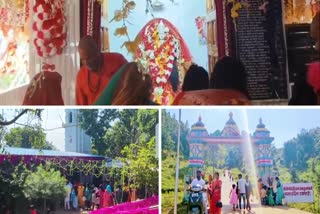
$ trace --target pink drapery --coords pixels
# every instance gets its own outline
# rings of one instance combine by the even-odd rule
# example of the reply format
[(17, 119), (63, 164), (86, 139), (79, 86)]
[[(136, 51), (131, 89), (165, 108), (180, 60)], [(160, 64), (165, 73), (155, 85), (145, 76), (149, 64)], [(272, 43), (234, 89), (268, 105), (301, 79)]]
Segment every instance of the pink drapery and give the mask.
[(117, 206), (106, 208), (105, 208), (90, 212), (90, 214), (139, 214), (158, 214), (158, 208), (150, 208), (150, 207), (159, 205), (159, 200), (158, 196), (156, 196), (141, 201), (128, 203), (121, 204)]

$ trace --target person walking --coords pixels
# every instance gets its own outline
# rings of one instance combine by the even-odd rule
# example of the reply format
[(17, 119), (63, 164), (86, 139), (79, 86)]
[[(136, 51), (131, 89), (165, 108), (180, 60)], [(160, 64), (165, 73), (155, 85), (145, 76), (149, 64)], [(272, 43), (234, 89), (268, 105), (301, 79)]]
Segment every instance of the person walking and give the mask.
[(251, 210), (250, 197), (252, 193), (252, 185), (250, 181), (249, 180), (248, 174), (247, 176), (246, 174), (245, 181), (246, 179), (245, 189), (246, 193), (247, 205), (247, 209), (250, 213)]
[(233, 207), (233, 211), (236, 211), (236, 206), (238, 202), (238, 197), (236, 191), (236, 185), (234, 184), (233, 183), (232, 188), (229, 195), (230, 201), (230, 205), (234, 206)]
[(239, 181), (238, 179), (238, 190), (239, 204), (239, 208), (241, 212), (242, 210), (241, 202), (243, 199), (243, 208), (245, 211), (246, 205), (246, 194), (245, 187), (246, 183), (245, 179), (242, 178), (242, 174), (239, 174), (238, 177)]

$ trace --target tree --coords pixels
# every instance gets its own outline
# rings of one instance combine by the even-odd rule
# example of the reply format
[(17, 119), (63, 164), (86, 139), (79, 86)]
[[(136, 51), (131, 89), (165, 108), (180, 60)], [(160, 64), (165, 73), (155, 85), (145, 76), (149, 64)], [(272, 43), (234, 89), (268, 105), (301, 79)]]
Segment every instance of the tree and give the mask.
[(8, 126), (15, 123), (16, 121), (24, 115), (25, 115), (29, 114), (34, 116), (39, 119), (41, 119), (41, 114), (43, 110), (39, 109), (24, 109), (22, 110), (17, 110), (17, 114), (12, 118), (8, 120), (2, 117), (0, 117), (0, 127), (7, 126)]
[(54, 149), (54, 148), (51, 143), (47, 143), (46, 138), (46, 134), (45, 134), (40, 126), (37, 126), (33, 128), (29, 127), (19, 127), (11, 129), (6, 135), (5, 138), (6, 144), (11, 147), (27, 148), (40, 149)]
[(125, 147), (122, 151), (124, 158), (120, 159), (125, 165), (122, 171), (124, 175), (128, 177), (134, 181), (136, 187), (141, 188), (145, 187), (145, 193), (144, 197), (146, 198), (151, 193), (157, 194), (158, 188), (158, 178), (159, 174), (158, 167), (158, 160), (156, 156), (156, 141), (154, 136), (149, 142), (145, 143), (135, 144), (133, 143)]
[(60, 172), (53, 169), (45, 170), (41, 164), (37, 168), (36, 172), (30, 174), (26, 179), (23, 189), (24, 193), (27, 198), (35, 200), (36, 199), (43, 199), (43, 214), (47, 213), (46, 212), (46, 203), (48, 199), (59, 199), (63, 198), (67, 193), (65, 186), (66, 182), (66, 178), (62, 177)]
[[(8, 207), (0, 208), (0, 213), (6, 213), (6, 208), (14, 212), (21, 213), (23, 212), (23, 206), (22, 205), (26, 203), (25, 198), (23, 192), (23, 188), (24, 182), (26, 178), (30, 173), (30, 172), (22, 162), (15, 166), (9, 161), (4, 161), (0, 166), (0, 199), (1, 203), (6, 205)], [(23, 203), (17, 206), (19, 202)]]
[(88, 135), (92, 137), (93, 149), (98, 154), (107, 156), (111, 158), (122, 157), (122, 149), (132, 143), (136, 143), (140, 141), (148, 141), (155, 136), (155, 128), (158, 122), (158, 110), (127, 109), (119, 111), (110, 109), (112, 110), (80, 110), (80, 123)]
[[(162, 150), (164, 157), (163, 155), (164, 159), (167, 152), (168, 153), (175, 152), (177, 149), (178, 133), (178, 129), (179, 121), (176, 120), (174, 115), (171, 115), (165, 111), (162, 111)], [(181, 134), (180, 136), (181, 146), (180, 150), (183, 158), (188, 160), (189, 154), (189, 146), (187, 138), (188, 135), (190, 130), (188, 122), (185, 123), (181, 122), (180, 127)]]
[(107, 144), (105, 143), (104, 136), (105, 136), (107, 131), (112, 127), (111, 123), (117, 118), (119, 113), (118, 110), (114, 109), (106, 109), (102, 110), (94, 109), (82, 109), (84, 110), (80, 110), (79, 119), (80, 126), (85, 130), (86, 134), (87, 134), (91, 137), (92, 141), (92, 147), (93, 153), (95, 153), (101, 155), (105, 155), (106, 150), (107, 148)]

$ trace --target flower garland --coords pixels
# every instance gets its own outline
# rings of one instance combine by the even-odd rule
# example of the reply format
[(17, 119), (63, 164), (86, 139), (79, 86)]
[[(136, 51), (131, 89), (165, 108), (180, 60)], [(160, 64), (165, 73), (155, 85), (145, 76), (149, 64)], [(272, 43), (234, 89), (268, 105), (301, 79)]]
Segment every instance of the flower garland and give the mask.
[(36, 48), (38, 55), (45, 58), (51, 57), (57, 55), (61, 55), (66, 44), (66, 20), (64, 14), (64, 10), (63, 6), (64, 4), (64, 0), (37, 0), (33, 8), (34, 15), (33, 16), (33, 23), (32, 27), (35, 32), (35, 38), (33, 42)]
[(167, 26), (166, 27), (162, 20), (161, 20), (157, 22), (153, 22), (149, 27), (147, 27), (141, 38), (141, 42), (138, 46), (136, 57), (138, 62), (147, 70), (148, 70), (153, 82), (154, 87), (153, 92), (153, 100), (157, 103), (167, 105), (172, 104), (174, 97), (172, 89), (168, 88), (168, 81), (173, 71), (175, 65), (179, 64), (178, 60), (181, 56), (181, 52), (180, 41), (172, 34)]
[(239, 19), (239, 10), (243, 8), (244, 6), (248, 11), (248, 9), (250, 6), (248, 2), (243, 0), (227, 0), (228, 4), (232, 4), (231, 13), (231, 17), (232, 17), (235, 29), (236, 32), (237, 30), (237, 23), (236, 21), (238, 17)]

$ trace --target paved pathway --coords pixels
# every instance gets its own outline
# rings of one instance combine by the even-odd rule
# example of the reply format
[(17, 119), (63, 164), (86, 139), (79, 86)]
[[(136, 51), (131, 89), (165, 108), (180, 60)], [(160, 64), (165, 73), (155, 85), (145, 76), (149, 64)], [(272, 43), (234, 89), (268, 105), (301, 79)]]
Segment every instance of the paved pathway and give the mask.
[[(295, 209), (284, 206), (276, 206), (274, 207), (262, 206), (258, 203), (258, 199), (255, 197), (253, 197), (253, 200), (251, 204), (252, 210), (250, 213), (246, 212), (248, 214), (310, 214), (310, 213)], [(222, 177), (224, 178), (221, 179), (223, 183), (222, 190), (223, 214), (240, 214), (240, 211), (233, 211), (232, 207), (229, 203), (229, 194), (233, 183), (229, 181), (229, 179)]]

